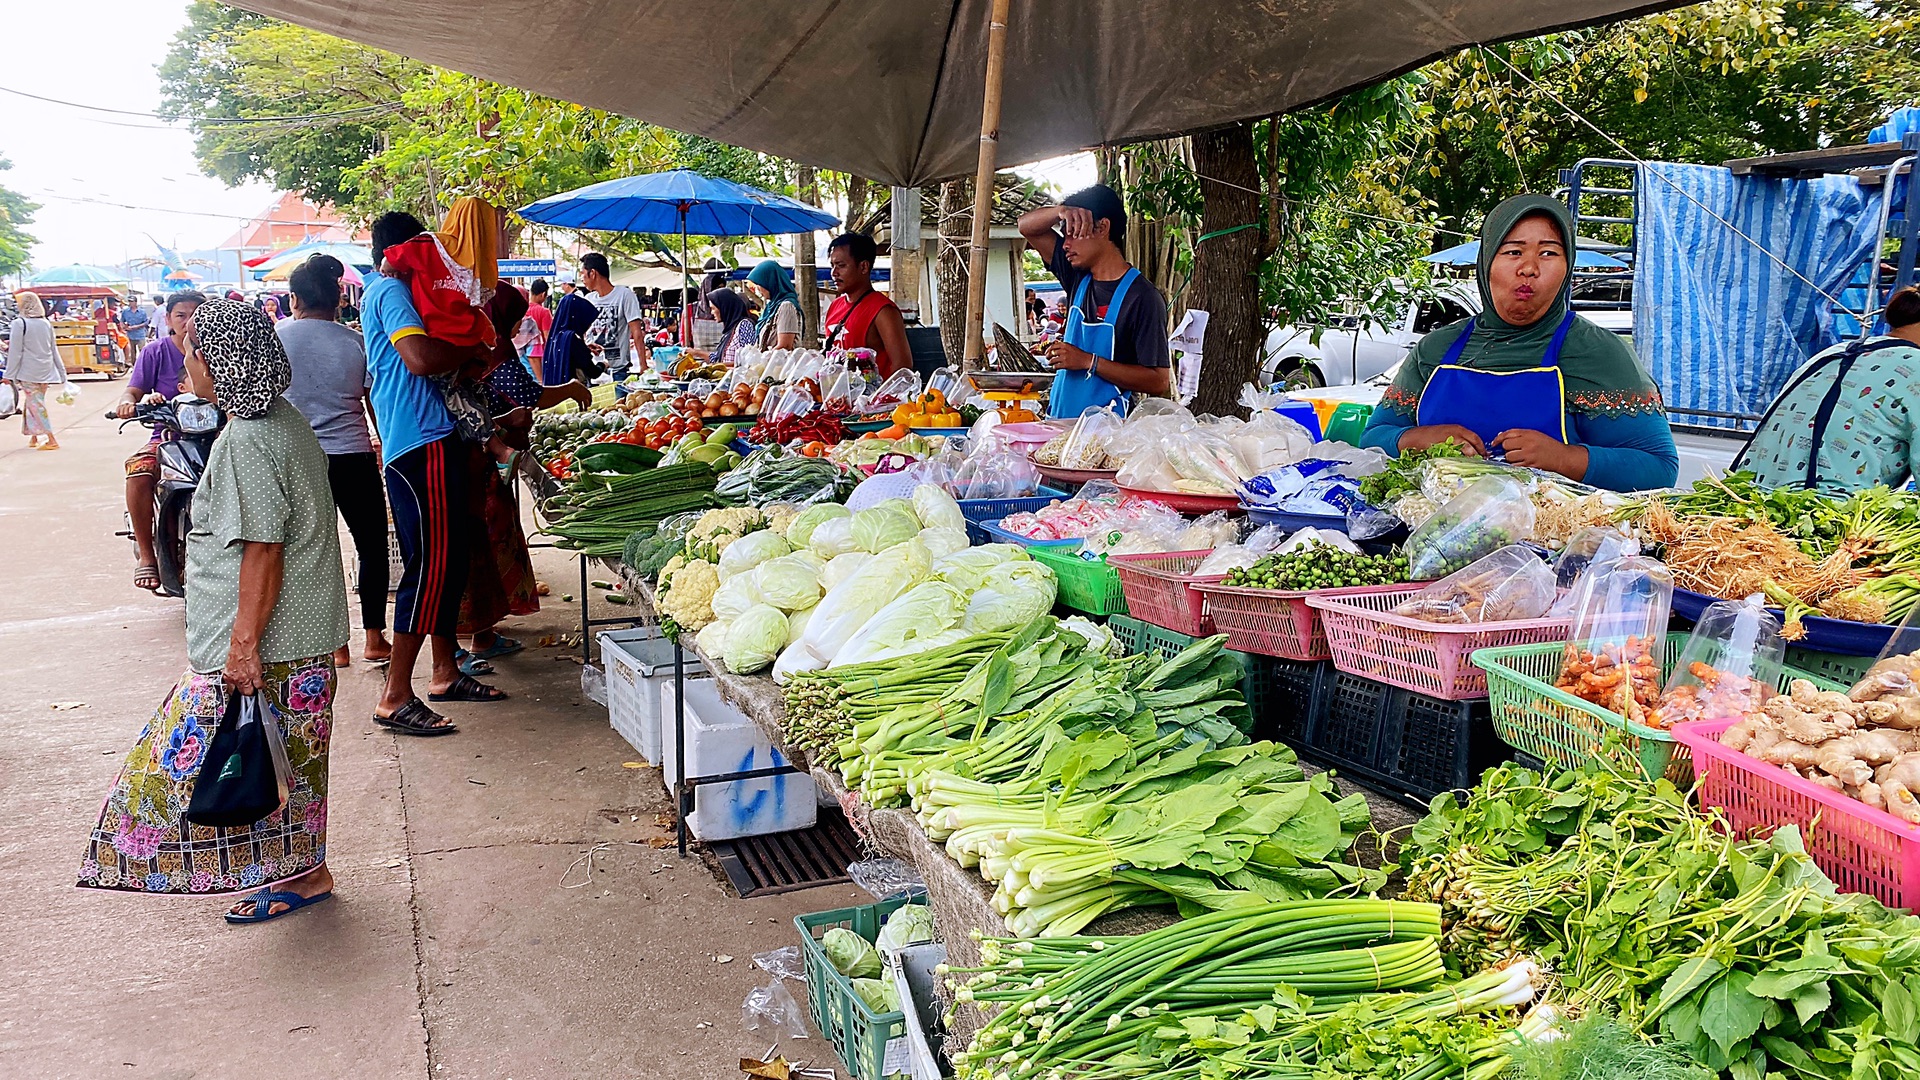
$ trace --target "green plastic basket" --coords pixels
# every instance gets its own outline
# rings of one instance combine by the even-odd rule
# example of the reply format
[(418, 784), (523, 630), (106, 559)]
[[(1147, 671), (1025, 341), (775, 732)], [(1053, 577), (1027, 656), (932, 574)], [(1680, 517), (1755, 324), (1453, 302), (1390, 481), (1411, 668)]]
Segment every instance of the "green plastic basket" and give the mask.
[(1789, 646), (1784, 659), (1788, 665), (1850, 686), (1860, 680), (1874, 664), (1877, 658), (1872, 656), (1858, 656), (1824, 652), (1797, 646)]
[(1105, 616), (1127, 613), (1128, 609), (1118, 574), (1103, 556), (1091, 560), (1080, 557), (1078, 550), (1061, 553), (1047, 547), (1031, 547), (1027, 553), (1036, 561), (1055, 571), (1058, 587), (1057, 601), (1062, 605), (1088, 614)]
[[(809, 1010), (816, 1027), (833, 1045), (842, 1065), (855, 1080), (880, 1080), (906, 1076), (906, 1032), (904, 1012), (875, 1013), (854, 991), (851, 981), (837, 971), (827, 957), (820, 940), (828, 930), (838, 927), (849, 929), (873, 943), (887, 916), (906, 903), (925, 904), (925, 898), (900, 896), (863, 906), (799, 915), (793, 920), (800, 934)], [(893, 1057), (903, 1067), (891, 1073), (882, 1071), (894, 1042)]]
[[(1553, 766), (1578, 767), (1603, 752), (1603, 738), (1610, 732), (1619, 733), (1624, 757), (1615, 755), (1618, 764), (1636, 766), (1648, 777), (1664, 776), (1683, 788), (1691, 784), (1693, 776), (1690, 754), (1669, 731), (1641, 725), (1554, 687), (1565, 657), (1565, 641), (1478, 650), (1471, 662), (1487, 671), (1494, 730), (1510, 746)], [(1806, 678), (1826, 689), (1846, 689), (1839, 681), (1788, 665), (1783, 668), (1777, 687), (1784, 692), (1793, 679)], [(1672, 633), (1664, 640), (1661, 667), (1663, 684), (1686, 645), (1688, 633)]]

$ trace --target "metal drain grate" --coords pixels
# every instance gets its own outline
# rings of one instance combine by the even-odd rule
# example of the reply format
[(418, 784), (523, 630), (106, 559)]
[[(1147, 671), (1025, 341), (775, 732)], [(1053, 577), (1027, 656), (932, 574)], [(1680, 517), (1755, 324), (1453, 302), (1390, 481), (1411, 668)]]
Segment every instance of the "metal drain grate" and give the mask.
[(741, 897), (782, 893), (850, 881), (846, 867), (861, 858), (857, 838), (840, 810), (822, 807), (817, 824), (808, 829), (708, 843), (708, 847)]

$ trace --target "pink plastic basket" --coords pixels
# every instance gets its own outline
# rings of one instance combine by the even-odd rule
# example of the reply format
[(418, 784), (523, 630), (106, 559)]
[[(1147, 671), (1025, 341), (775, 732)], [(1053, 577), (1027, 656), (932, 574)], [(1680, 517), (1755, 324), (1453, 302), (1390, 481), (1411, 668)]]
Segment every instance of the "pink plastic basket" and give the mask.
[(1764, 832), (1789, 824), (1800, 827), (1809, 856), (1842, 891), (1868, 893), (1890, 907), (1912, 909), (1920, 906), (1920, 827), (1718, 743), (1719, 734), (1736, 721), (1714, 720), (1677, 724), (1672, 730), (1675, 739), (1690, 750), (1703, 806), (1723, 810), (1731, 826), (1742, 833)]
[(1394, 608), (1419, 591), (1419, 587), (1400, 587), (1355, 595), (1314, 594), (1307, 597), (1306, 604), (1319, 611), (1335, 668), (1445, 700), (1462, 701), (1488, 697), (1486, 672), (1470, 663), (1470, 656), (1477, 649), (1564, 640), (1570, 622), (1566, 619), (1540, 619), (1472, 624), (1439, 624), (1392, 613)]
[(1212, 551), (1165, 552), (1109, 556), (1109, 563), (1117, 573), (1126, 602), (1126, 611), (1132, 617), (1154, 625), (1196, 637), (1211, 636), (1217, 632), (1208, 610), (1205, 596), (1194, 588), (1195, 584), (1219, 582), (1225, 575), (1196, 576), (1191, 573)]
[(1337, 596), (1405, 589), (1405, 584), (1313, 591), (1279, 591), (1213, 584), (1198, 584), (1193, 587), (1207, 598), (1209, 612), (1217, 631), (1228, 634), (1228, 649), (1298, 661), (1328, 660), (1332, 655), (1319, 613), (1305, 602), (1310, 595)]

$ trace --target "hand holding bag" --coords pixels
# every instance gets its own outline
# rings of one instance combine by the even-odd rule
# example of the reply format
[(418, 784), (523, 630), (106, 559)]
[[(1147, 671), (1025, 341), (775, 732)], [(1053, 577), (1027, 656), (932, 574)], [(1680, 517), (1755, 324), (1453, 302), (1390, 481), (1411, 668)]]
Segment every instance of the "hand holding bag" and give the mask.
[(258, 693), (251, 695), (228, 694), (224, 714), (203, 761), (184, 819), (194, 824), (212, 827), (247, 827), (263, 819), (286, 805), (290, 768), (281, 732), (268, 697)]

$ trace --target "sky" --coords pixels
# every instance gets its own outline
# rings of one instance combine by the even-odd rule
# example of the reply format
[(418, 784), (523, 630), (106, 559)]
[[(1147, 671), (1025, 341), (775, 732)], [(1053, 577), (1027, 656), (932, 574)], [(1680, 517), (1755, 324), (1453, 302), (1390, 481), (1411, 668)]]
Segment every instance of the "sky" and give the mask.
[(21, 3), (7, 18), (11, 46), (0, 69), (0, 151), (14, 166), (0, 175), (0, 182), (42, 205), (28, 231), (35, 237), (34, 260), (36, 270), (75, 262), (109, 264), (156, 254), (147, 234), (181, 250), (213, 247), (273, 201), (271, 186), (256, 182), (232, 188), (199, 172), (192, 153), (193, 138), (183, 125), (169, 125), (155, 118), (94, 112), (23, 98), (21, 92), (104, 108), (151, 114), (161, 105), (157, 67), (177, 31), (185, 25), (187, 0), (87, 0), (85, 20), (76, 25), (73, 8), (57, 3)]
[[(198, 171), (190, 131), (147, 115), (120, 115), (101, 108), (150, 115), (161, 106), (157, 68), (176, 33), (185, 25), (188, 0), (87, 0), (84, 30), (75, 25), (71, 8), (55, 3), (20, 3), (7, 19), (12, 47), (0, 69), (0, 151), (14, 166), (0, 175), (0, 183), (41, 204), (28, 231), (35, 237), (35, 271), (77, 262), (110, 265), (156, 254), (149, 236), (182, 252), (213, 247), (275, 200), (271, 186), (255, 181), (232, 188)], [(1091, 154), (1079, 154), (1016, 170), (1052, 182), (1062, 192), (1092, 184), (1096, 172)], [(22, 92), (73, 104), (64, 105), (22, 97)]]

